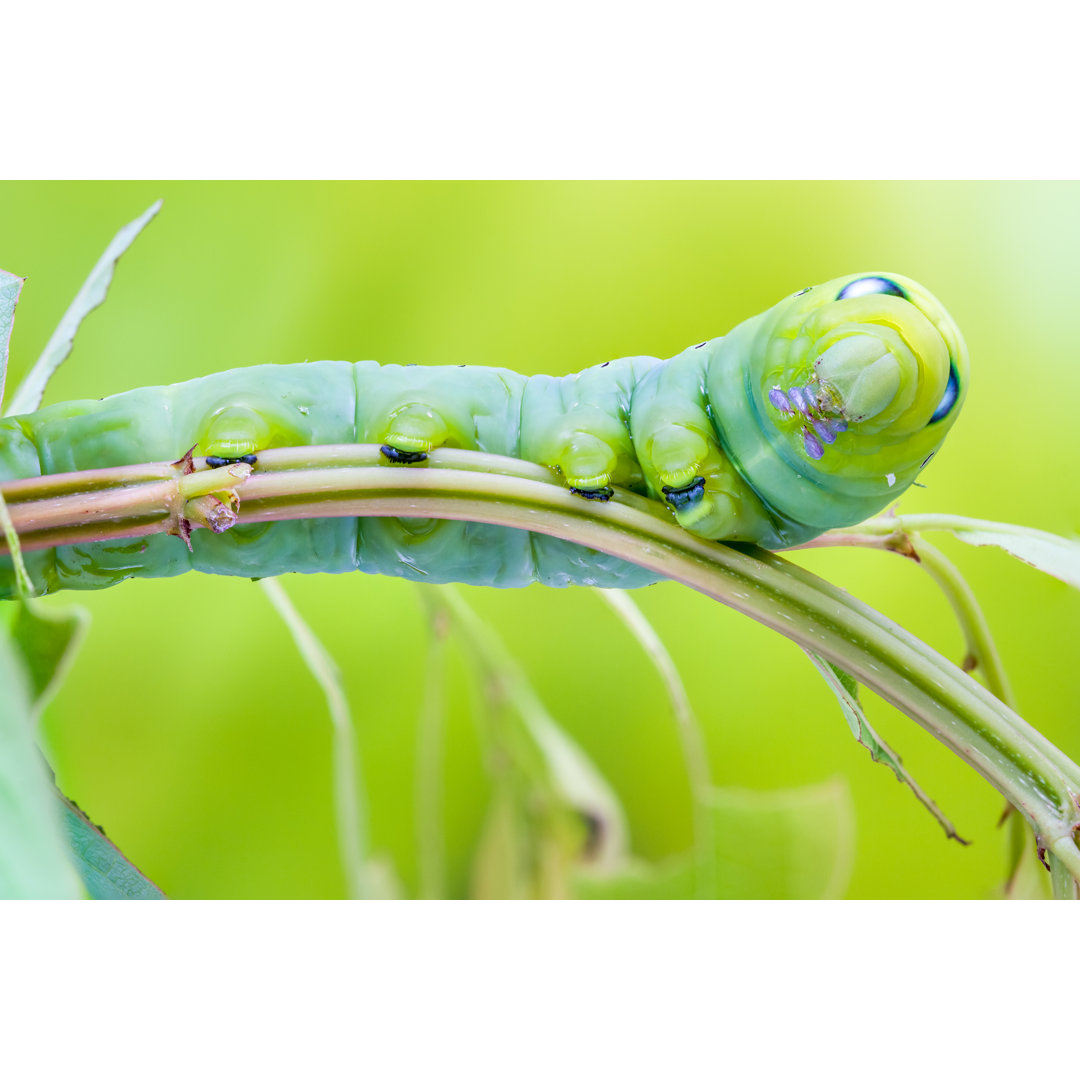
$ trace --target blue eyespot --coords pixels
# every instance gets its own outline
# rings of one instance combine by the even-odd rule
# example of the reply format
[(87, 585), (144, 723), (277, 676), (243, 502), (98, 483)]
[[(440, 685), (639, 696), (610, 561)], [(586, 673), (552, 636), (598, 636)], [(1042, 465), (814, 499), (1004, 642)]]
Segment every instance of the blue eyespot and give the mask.
[(958, 400), (960, 388), (958, 376), (955, 365), (951, 363), (949, 376), (943, 397), (940, 403), (928, 423), (933, 423), (942, 419), (950, 412)]
[(872, 294), (884, 294), (897, 296), (906, 300), (908, 297), (901, 287), (890, 279), (879, 276), (869, 276), (854, 280), (846, 285), (837, 296), (837, 300)]

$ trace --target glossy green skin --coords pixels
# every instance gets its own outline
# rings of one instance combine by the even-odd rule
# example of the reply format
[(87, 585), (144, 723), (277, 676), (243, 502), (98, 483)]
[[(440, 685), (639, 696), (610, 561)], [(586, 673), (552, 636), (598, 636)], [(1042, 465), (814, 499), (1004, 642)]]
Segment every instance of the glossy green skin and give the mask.
[[(574, 488), (596, 490), (614, 484), (663, 500), (663, 487), (681, 489), (702, 478), (704, 496), (671, 512), (691, 532), (711, 539), (752, 541), (773, 549), (786, 547), (875, 514), (907, 488), (954, 421), (960, 400), (945, 419), (928, 424), (953, 365), (966, 391), (968, 359), (958, 332), (936, 301), (911, 281), (892, 275), (910, 297), (879, 296), (835, 300), (850, 276), (794, 295), (724, 336), (685, 350), (669, 360), (627, 357), (563, 377), (525, 377), (507, 369), (381, 366), (372, 362), (324, 362), (236, 369), (173, 386), (139, 389), (102, 400), (66, 403), (0, 421), (0, 480), (179, 458), (194, 444), (197, 453), (233, 457), (281, 446), (359, 442), (421, 452), (445, 445), (516, 457), (552, 467)], [(82, 544), (27, 554), (28, 568), (39, 590), (102, 587), (131, 576), (169, 576), (190, 570), (255, 577), (291, 572), (342, 572), (356, 569), (423, 580), (515, 587), (533, 582), (634, 587), (657, 579), (636, 566), (555, 538), (472, 522), (338, 517), (237, 527), (223, 534), (195, 530), (190, 553), (180, 538), (165, 536)], [(808, 453), (804, 437), (812, 421), (769, 403), (769, 390), (815, 379), (816, 338), (865, 340), (869, 324), (901, 359), (887, 364), (894, 419), (886, 423), (888, 408), (871, 421), (852, 422), (817, 461)], [(13, 593), (9, 559), (0, 560), (0, 597)], [(817, 388), (837, 411), (845, 405), (837, 391)], [(849, 397), (869, 401), (865, 378)], [(844, 367), (836, 385), (855, 385)]]

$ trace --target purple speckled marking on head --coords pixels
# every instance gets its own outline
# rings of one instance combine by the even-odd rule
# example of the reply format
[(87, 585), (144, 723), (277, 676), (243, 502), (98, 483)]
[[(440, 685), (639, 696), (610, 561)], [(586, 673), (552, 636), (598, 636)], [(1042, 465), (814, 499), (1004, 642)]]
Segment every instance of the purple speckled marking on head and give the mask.
[(809, 456), (816, 460), (821, 459), (824, 453), (824, 449), (816, 437), (809, 430), (804, 430), (803, 434), (805, 448)]
[(812, 425), (818, 436), (826, 443), (831, 444), (835, 442), (836, 438), (836, 434), (832, 429), (830, 423), (823, 421), (815, 420)]
[(769, 391), (769, 400), (773, 406), (782, 412), (789, 413), (792, 411), (792, 407), (786, 396), (780, 388), (775, 387)]
[(806, 416), (810, 415), (811, 400), (810, 396), (806, 390), (802, 387), (794, 386), (787, 392), (790, 399), (799, 411)]

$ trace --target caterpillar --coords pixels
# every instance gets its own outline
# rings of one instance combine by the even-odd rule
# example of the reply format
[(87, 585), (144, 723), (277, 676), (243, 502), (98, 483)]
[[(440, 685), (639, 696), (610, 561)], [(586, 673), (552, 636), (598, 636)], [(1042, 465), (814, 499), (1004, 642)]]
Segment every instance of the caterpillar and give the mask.
[[(0, 482), (68, 471), (177, 459), (194, 446), (210, 468), (243, 460), (258, 470), (259, 453), (278, 447), (347, 443), (377, 443), (386, 467), (419, 467), (435, 448), (456, 447), (515, 457), (550, 468), (577, 497), (604, 502), (617, 486), (656, 499), (684, 529), (706, 539), (747, 541), (780, 550), (874, 515), (908, 488), (938, 450), (968, 391), (968, 356), (961, 334), (941, 304), (917, 282), (895, 274), (863, 273), (802, 289), (718, 338), (691, 346), (668, 360), (636, 355), (563, 376), (525, 376), (502, 368), (394, 366), (336, 361), (240, 368), (169, 386), (140, 388), (103, 399), (59, 404), (0, 421)], [(238, 526), (222, 534), (198, 530), (189, 547), (173, 536), (90, 542), (28, 553), (28, 568), (38, 590), (103, 587), (130, 576), (167, 576), (190, 570), (257, 577), (289, 572), (362, 571), (511, 588), (532, 582), (634, 587), (657, 579), (643, 569), (563, 540), (504, 527), (467, 522), (376, 518), (325, 518)], [(11, 559), (0, 558), (0, 597), (14, 594)]]

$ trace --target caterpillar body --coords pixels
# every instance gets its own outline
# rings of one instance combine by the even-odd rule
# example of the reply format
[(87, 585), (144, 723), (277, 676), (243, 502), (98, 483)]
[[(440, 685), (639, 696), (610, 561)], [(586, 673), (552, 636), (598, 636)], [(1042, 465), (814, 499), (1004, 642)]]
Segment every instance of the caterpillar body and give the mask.
[[(656, 499), (691, 533), (714, 540), (743, 540), (778, 550), (874, 515), (905, 490), (933, 456), (954, 421), (967, 390), (968, 358), (960, 332), (940, 303), (917, 283), (895, 274), (857, 274), (799, 291), (723, 336), (691, 347), (669, 359), (626, 357), (562, 377), (525, 376), (504, 368), (395, 366), (334, 361), (239, 368), (172, 386), (141, 388), (98, 401), (70, 402), (0, 421), (0, 482), (62, 472), (177, 459), (193, 446), (214, 465), (245, 459), (258, 469), (258, 453), (278, 447), (349, 443), (379, 443), (386, 467), (417, 466), (434, 448), (455, 447), (520, 458), (550, 468), (579, 497), (605, 501), (616, 486)], [(618, 559), (552, 537), (473, 522), (375, 518), (325, 518), (238, 526), (224, 533), (194, 532), (189, 547), (170, 535), (92, 542), (27, 553), (28, 568), (38, 590), (101, 587), (131, 576), (168, 576), (190, 570), (257, 577), (290, 572), (367, 572), (507, 587), (533, 582), (633, 587), (655, 580), (653, 575)], [(0, 597), (14, 594), (11, 559), (0, 557)]]

